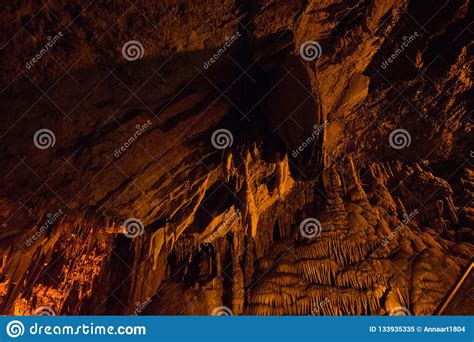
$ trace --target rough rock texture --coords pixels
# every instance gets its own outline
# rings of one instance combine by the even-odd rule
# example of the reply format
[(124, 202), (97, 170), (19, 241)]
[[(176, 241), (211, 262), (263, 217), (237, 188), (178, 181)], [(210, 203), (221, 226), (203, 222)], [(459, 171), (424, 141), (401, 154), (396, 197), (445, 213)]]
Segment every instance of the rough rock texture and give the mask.
[[(224, 307), (236, 314), (281, 315), (356, 315), (392, 313), (402, 307), (417, 315), (431, 315), (474, 253), (474, 191), (472, 99), (472, 1), (460, 1), (311, 1), (295, 0), (263, 1), (59, 1), (52, 3), (25, 1), (5, 5), (1, 17), (1, 132), (0, 247), (0, 312), (7, 314), (31, 314), (45, 306), (60, 314), (212, 314)], [(121, 48), (132, 39), (143, 44), (143, 59), (126, 61)], [(55, 143), (48, 148), (36, 148), (33, 138), (40, 128), (53, 131)], [(300, 47), (315, 40), (321, 47), (319, 59), (303, 58)], [(230, 132), (232, 145), (217, 149), (213, 133), (224, 128)], [(396, 129), (405, 129), (410, 140), (394, 149), (391, 134)], [(138, 230), (128, 231), (122, 222), (134, 218)]]

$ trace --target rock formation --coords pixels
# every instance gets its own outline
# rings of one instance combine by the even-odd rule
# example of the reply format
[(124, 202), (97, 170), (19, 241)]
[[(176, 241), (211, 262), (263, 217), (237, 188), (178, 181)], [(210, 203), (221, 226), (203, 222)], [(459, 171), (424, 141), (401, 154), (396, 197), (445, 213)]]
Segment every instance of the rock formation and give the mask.
[(0, 307), (1, 314), (30, 315), (45, 307), (56, 314), (291, 315), (364, 315), (409, 313), (416, 315), (432, 315), (474, 253), (474, 192), (472, 90), (473, 81), (472, 2), (434, 0), (428, 3), (413, 0), (323, 1), (284, 0), (266, 1), (97, 1), (63, 0), (50, 3), (24, 1), (4, 6), (0, 21), (2, 36), (1, 150)]

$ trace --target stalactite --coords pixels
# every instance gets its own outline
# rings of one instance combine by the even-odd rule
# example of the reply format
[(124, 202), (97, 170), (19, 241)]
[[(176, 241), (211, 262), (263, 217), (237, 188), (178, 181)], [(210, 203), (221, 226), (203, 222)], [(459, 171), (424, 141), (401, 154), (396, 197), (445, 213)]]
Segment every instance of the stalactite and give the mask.
[(242, 247), (238, 242), (238, 234), (233, 236), (232, 262), (232, 309), (233, 313), (238, 315), (242, 313), (244, 309), (245, 294), (244, 290), (245, 288), (244, 279), (244, 275), (241, 267), (240, 258), (242, 252), (240, 248)]

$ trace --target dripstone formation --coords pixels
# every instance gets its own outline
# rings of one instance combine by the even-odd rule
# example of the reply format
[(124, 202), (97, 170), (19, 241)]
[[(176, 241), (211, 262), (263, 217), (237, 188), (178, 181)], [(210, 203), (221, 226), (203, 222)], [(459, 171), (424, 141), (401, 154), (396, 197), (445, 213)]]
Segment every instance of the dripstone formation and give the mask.
[[(207, 315), (224, 313), (238, 315), (379, 315), (405, 313), (431, 316), (474, 254), (474, 170), (472, 96), (473, 77), (472, 1), (405, 0), (333, 1), (215, 1), (95, 1), (63, 0), (44, 5), (27, 0), (4, 6), (0, 21), (2, 36), (1, 92), (0, 285), (0, 313), (28, 316), (47, 306), (57, 315)], [(126, 44), (135, 44), (136, 54), (127, 54)], [(38, 141), (39, 134), (46, 132), (49, 139)]]

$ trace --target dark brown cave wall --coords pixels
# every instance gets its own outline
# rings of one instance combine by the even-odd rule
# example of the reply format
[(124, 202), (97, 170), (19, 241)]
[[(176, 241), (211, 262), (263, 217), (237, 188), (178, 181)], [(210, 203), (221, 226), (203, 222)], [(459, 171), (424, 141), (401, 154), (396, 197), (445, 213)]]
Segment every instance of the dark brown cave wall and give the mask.
[[(235, 314), (385, 314), (404, 306), (413, 314), (431, 314), (473, 254), (472, 79), (472, 3), (468, 1), (286, 1), (93, 1), (21, 2), (4, 6), (1, 17), (1, 144), (0, 309), (3, 314), (30, 314), (44, 305), (58, 314), (211, 314), (224, 305)], [(125, 59), (121, 48), (131, 39), (141, 42), (143, 57), (133, 61)], [(54, 145), (44, 149), (34, 146), (35, 133), (46, 128), (54, 135)], [(300, 47), (310, 40), (320, 43), (320, 57), (310, 61), (302, 57)], [(225, 148), (215, 148), (214, 133), (225, 128), (232, 142)], [(405, 129), (404, 138), (394, 149), (391, 134), (397, 129)], [(122, 225), (134, 218), (138, 231), (124, 231)]]

